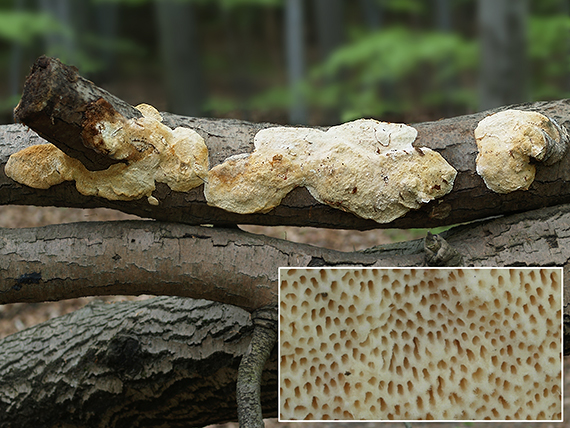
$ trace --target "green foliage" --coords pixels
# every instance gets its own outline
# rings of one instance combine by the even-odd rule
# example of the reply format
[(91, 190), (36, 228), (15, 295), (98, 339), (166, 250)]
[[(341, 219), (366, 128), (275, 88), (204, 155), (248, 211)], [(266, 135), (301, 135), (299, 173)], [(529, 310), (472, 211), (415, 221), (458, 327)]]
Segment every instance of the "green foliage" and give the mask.
[[(342, 121), (365, 116), (380, 116), (386, 112), (402, 112), (422, 98), (429, 105), (438, 105), (449, 100), (470, 105), (474, 103), (474, 92), (464, 87), (457, 87), (453, 93), (442, 99), (443, 87), (447, 81), (464, 72), (472, 72), (476, 69), (478, 57), (478, 47), (476, 42), (467, 40), (456, 34), (435, 32), (417, 32), (404, 27), (394, 27), (362, 35), (333, 53), (327, 60), (312, 71), (311, 80), (315, 83), (309, 97), (317, 106), (330, 107), (336, 106), (342, 108)], [(419, 77), (423, 80), (422, 89), (410, 94), (407, 86), (410, 81)]]
[(68, 31), (64, 28), (54, 19), (48, 14), (44, 13), (24, 11), (0, 10), (0, 39), (10, 42), (19, 43), (25, 45), (29, 45), (39, 36), (49, 33), (55, 33), (68, 35)]
[(548, 99), (567, 97), (569, 92), (564, 92), (564, 81), (568, 79), (570, 74), (570, 17), (565, 15), (552, 15), (548, 16), (532, 17), (529, 24), (529, 58), (532, 62), (532, 93), (533, 99)]

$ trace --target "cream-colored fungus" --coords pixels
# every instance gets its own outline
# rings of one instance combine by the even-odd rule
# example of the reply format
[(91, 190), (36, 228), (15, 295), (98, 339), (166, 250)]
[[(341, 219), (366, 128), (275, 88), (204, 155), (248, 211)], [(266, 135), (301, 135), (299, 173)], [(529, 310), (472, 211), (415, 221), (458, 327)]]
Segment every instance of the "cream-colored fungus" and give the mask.
[(535, 179), (536, 166), (531, 163), (531, 158), (548, 166), (557, 162), (566, 154), (570, 139), (566, 129), (551, 119), (537, 112), (514, 110), (506, 110), (487, 117), (480, 122), (475, 130), (475, 137), (478, 148), (478, 155), (476, 159), (476, 170), (483, 179), (488, 188), (498, 193), (509, 193), (516, 190), (527, 190)]
[(424, 204), (441, 197), (450, 192), (457, 172), (435, 151), (425, 148), (413, 148), (412, 143), (418, 134), (415, 128), (402, 124), (395, 124), (363, 119), (332, 127), (326, 131), (308, 128), (277, 127), (264, 129), (255, 136), (253, 153), (234, 156), (210, 170), (204, 193), (209, 204), (233, 212), (242, 213), (267, 212), (276, 207), (287, 194), (296, 187), (305, 186), (316, 200), (342, 210), (382, 223), (387, 223)]
[(134, 200), (146, 196), (150, 204), (157, 205), (159, 201), (152, 196), (156, 182), (166, 183), (173, 191), (185, 192), (202, 184), (209, 167), (208, 150), (201, 136), (191, 129), (179, 127), (173, 130), (161, 123), (162, 119), (158, 111), (149, 105), (144, 104), (136, 107), (144, 114), (142, 118), (125, 120), (101, 121), (95, 125), (98, 150), (105, 152), (114, 159), (125, 159), (125, 163), (115, 164), (103, 171), (88, 171), (81, 162), (67, 155), (54, 145), (50, 144), (31, 146), (10, 156), (5, 168), (6, 175), (20, 183), (34, 188), (46, 189), (61, 182), (75, 180), (78, 191), (83, 194), (98, 196), (111, 200)]

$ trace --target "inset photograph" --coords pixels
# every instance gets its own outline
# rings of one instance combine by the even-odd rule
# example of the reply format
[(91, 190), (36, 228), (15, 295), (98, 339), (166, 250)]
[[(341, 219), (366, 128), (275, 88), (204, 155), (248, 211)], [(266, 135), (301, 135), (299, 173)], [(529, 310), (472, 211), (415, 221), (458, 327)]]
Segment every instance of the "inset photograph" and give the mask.
[(279, 273), (280, 295), (279, 318), (279, 421), (363, 420), (374, 421), (398, 420), (494, 421), (562, 420), (562, 268), (362, 268), (281, 268)]

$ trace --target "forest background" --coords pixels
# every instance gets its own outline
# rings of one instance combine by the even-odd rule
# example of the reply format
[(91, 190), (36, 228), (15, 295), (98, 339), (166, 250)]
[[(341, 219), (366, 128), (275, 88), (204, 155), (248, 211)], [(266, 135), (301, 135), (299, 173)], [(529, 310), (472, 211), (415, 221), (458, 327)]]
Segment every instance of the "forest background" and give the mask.
[(452, 116), (518, 102), (564, 98), (570, 93), (570, 1), (564, 0), (139, 0), (0, 0), (0, 122), (10, 124), (13, 106), (17, 105), (25, 76), (36, 57), (44, 53), (78, 67), (81, 74), (133, 105), (146, 101), (161, 110), (186, 115), (224, 117), (289, 124), (329, 125), (361, 117), (392, 121), (415, 122)]

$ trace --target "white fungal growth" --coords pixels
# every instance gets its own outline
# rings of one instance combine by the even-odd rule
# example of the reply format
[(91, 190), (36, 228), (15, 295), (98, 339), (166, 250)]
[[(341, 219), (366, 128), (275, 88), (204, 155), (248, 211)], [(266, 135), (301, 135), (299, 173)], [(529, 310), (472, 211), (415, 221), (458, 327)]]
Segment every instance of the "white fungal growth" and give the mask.
[(536, 169), (535, 165), (531, 163), (531, 158), (548, 165), (558, 162), (564, 155), (568, 147), (570, 138), (565, 128), (559, 125), (553, 120), (537, 112), (513, 110), (507, 110), (487, 117), (480, 122), (475, 130), (475, 137), (479, 151), (476, 161), (476, 168), (478, 173), (483, 179), (488, 188), (498, 193), (508, 193), (518, 190), (527, 190), (534, 180)]
[(205, 194), (208, 204), (236, 213), (267, 212), (276, 207), (287, 194), (296, 187), (305, 186), (317, 201), (380, 223), (387, 223), (432, 200), (443, 196), (451, 190), (457, 172), (438, 153), (426, 148), (413, 148), (412, 143), (418, 134), (415, 128), (402, 124), (395, 124), (362, 119), (333, 127), (325, 132), (318, 129), (278, 127), (265, 129), (257, 133), (254, 140), (255, 150), (249, 155), (234, 156), (210, 170), (205, 188)]
[(98, 196), (111, 200), (134, 200), (146, 196), (150, 204), (157, 205), (159, 201), (151, 195), (155, 188), (155, 182), (165, 183), (174, 191), (185, 192), (202, 184), (209, 166), (207, 148), (201, 136), (191, 129), (179, 127), (173, 130), (161, 123), (162, 119), (158, 111), (149, 105), (144, 104), (136, 107), (143, 113), (143, 118), (126, 120), (103, 122), (97, 124), (101, 146), (113, 159), (127, 159), (126, 163), (115, 164), (102, 171), (88, 171), (81, 162), (68, 156), (55, 146), (50, 144), (31, 146), (10, 156), (5, 168), (6, 175), (19, 183), (35, 188), (46, 189), (61, 182), (75, 180), (78, 191), (83, 194)]

